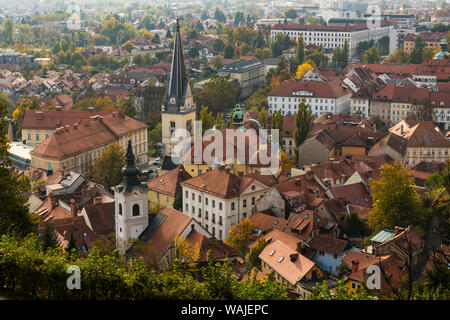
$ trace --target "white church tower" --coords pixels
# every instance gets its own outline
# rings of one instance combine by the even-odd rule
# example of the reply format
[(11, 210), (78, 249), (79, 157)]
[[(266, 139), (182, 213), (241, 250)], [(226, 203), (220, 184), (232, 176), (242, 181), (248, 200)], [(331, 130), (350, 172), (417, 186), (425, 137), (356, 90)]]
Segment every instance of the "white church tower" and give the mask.
[(115, 194), (115, 210), (116, 232), (116, 245), (120, 252), (125, 252), (130, 246), (133, 239), (137, 239), (147, 227), (149, 223), (148, 206), (148, 188), (146, 184), (139, 181), (138, 176), (139, 171), (136, 167), (134, 162), (135, 158), (132, 150), (131, 141), (129, 139), (128, 144), (126, 158), (126, 166), (122, 169), (123, 179), (122, 183), (118, 185), (114, 188)]

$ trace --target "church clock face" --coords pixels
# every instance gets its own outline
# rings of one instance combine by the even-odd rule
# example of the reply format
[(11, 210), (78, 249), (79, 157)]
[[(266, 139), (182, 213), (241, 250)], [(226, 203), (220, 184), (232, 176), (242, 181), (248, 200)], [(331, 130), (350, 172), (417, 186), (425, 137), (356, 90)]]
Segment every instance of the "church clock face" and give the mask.
[(173, 105), (175, 105), (176, 101), (175, 97), (171, 97), (169, 100), (169, 103)]

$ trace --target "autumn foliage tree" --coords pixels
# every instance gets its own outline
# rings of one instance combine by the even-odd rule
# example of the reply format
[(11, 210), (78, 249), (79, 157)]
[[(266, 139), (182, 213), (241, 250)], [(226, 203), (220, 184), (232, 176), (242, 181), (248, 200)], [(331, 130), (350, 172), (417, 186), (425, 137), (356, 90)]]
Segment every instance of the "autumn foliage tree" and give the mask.
[(249, 245), (252, 238), (253, 229), (253, 225), (248, 217), (242, 220), (241, 220), (239, 224), (232, 227), (229, 232), (229, 236), (224, 243), (237, 250), (243, 258), (244, 258), (249, 249)]

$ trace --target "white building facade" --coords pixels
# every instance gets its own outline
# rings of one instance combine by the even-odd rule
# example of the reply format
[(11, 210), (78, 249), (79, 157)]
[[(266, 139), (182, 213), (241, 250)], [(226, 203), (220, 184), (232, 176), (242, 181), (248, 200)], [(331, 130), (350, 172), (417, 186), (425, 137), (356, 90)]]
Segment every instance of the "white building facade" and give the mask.
[(324, 49), (333, 49), (337, 47), (343, 47), (346, 40), (349, 46), (350, 56), (355, 56), (358, 44), (367, 41), (374, 40), (375, 43), (383, 37), (388, 36), (390, 40), (389, 45), (389, 53), (393, 54), (397, 48), (397, 32), (392, 25), (381, 21), (379, 25), (369, 26), (366, 24), (339, 26), (331, 26), (295, 25), (276, 24), (271, 30), (270, 36), (272, 40), (279, 32), (297, 40), (301, 34), (306, 45), (313, 45), (317, 46), (322, 45)]

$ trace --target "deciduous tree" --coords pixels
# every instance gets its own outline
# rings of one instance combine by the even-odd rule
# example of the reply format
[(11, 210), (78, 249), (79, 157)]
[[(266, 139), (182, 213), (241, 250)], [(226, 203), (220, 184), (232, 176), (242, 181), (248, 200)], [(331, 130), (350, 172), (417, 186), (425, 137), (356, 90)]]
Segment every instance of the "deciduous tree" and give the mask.
[(114, 186), (118, 185), (122, 179), (122, 175), (121, 170), (125, 163), (125, 152), (119, 144), (115, 143), (108, 146), (100, 157), (96, 159), (94, 167), (94, 180), (98, 181), (98, 182), (103, 184), (108, 191)]

